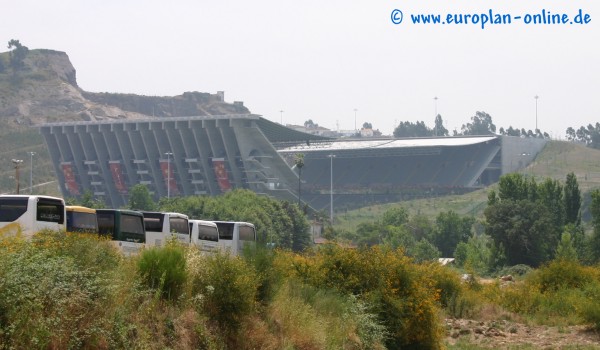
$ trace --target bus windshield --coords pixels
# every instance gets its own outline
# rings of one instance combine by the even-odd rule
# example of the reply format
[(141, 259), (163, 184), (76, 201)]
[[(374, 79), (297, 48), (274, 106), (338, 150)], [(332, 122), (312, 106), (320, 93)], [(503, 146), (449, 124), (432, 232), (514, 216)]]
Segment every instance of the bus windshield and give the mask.
[(28, 204), (28, 198), (23, 197), (23, 198), (0, 197), (0, 222), (11, 222), (15, 221), (21, 217), (27, 210)]

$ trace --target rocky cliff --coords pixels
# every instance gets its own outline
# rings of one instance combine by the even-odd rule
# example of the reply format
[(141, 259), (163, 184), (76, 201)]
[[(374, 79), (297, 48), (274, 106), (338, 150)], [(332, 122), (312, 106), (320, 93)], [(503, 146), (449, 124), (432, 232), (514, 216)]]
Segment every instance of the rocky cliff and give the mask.
[(77, 86), (76, 71), (66, 53), (52, 50), (39, 49), (28, 51), (18, 68), (12, 64), (10, 58), (11, 52), (0, 53), (0, 123), (7, 125), (32, 125), (49, 122), (70, 121), (88, 121), (112, 119), (140, 119), (185, 116), (236, 114), (251, 113), (240, 102), (226, 103), (222, 92), (214, 94), (195, 92), (187, 92), (177, 96), (167, 97), (143, 96), (131, 94), (105, 93), (93, 93), (84, 91)]

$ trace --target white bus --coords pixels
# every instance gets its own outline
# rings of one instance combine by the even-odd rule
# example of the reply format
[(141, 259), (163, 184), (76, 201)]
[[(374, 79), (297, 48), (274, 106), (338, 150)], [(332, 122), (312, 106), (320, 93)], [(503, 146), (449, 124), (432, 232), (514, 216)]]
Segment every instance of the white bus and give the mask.
[(217, 225), (219, 234), (219, 244), (224, 250), (228, 251), (233, 255), (238, 255), (242, 253), (245, 245), (250, 244), (254, 244), (256, 241), (256, 232), (255, 227), (252, 223), (242, 222), (218, 221), (212, 221)]
[(100, 235), (109, 236), (111, 240), (124, 255), (133, 255), (139, 253), (144, 246), (146, 240), (146, 236), (144, 226), (144, 219), (142, 214), (136, 211), (121, 209), (97, 209), (96, 213), (98, 225), (98, 232)]
[(191, 237), (191, 244), (196, 245), (201, 251), (206, 252), (214, 252), (220, 249), (218, 228), (216, 224), (210, 221), (196, 220), (189, 220), (190, 233)]
[(164, 245), (169, 238), (174, 237), (183, 244), (190, 244), (190, 236), (188, 220), (188, 216), (180, 213), (150, 212), (142, 212), (144, 219), (144, 223), (146, 234), (146, 244), (149, 246), (159, 246)]
[(29, 238), (41, 230), (45, 229), (49, 229), (58, 231), (66, 229), (65, 217), (66, 217), (64, 200), (61, 198), (37, 195), (0, 195), (0, 233), (15, 235), (20, 229), (23, 235)]

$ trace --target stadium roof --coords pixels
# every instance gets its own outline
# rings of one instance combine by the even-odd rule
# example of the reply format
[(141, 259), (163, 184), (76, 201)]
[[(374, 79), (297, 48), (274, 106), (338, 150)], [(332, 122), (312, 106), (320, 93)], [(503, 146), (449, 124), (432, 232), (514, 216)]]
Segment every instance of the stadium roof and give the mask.
[(277, 152), (286, 153), (332, 151), (363, 150), (385, 150), (395, 148), (414, 148), (437, 147), (441, 147), (464, 146), (487, 142), (496, 139), (496, 136), (469, 136), (465, 137), (422, 138), (387, 139), (364, 140), (352, 140), (336, 141), (319, 143), (298, 145), (281, 149)]

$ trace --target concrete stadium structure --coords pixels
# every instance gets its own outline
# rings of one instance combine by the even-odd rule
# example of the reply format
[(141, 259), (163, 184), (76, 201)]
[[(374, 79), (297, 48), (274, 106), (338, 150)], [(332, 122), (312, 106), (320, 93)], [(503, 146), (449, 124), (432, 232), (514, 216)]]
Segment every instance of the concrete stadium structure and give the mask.
[[(86, 190), (101, 198), (111, 207), (121, 207), (128, 202), (129, 189), (137, 184), (146, 184), (156, 199), (169, 196), (218, 195), (239, 187), (281, 199), (297, 202), (299, 190), (301, 201), (316, 210), (328, 208), (332, 197), (338, 209), (405, 199), (417, 196), (466, 192), (496, 182), (500, 175), (524, 167), (532, 161), (545, 144), (545, 140), (491, 136), (399, 139), (333, 139), (296, 131), (253, 114), (243, 115), (211, 116), (93, 122), (52, 123), (39, 127), (51, 155), (63, 196), (80, 197)], [(300, 177), (293, 160), (298, 152), (305, 155)]]

